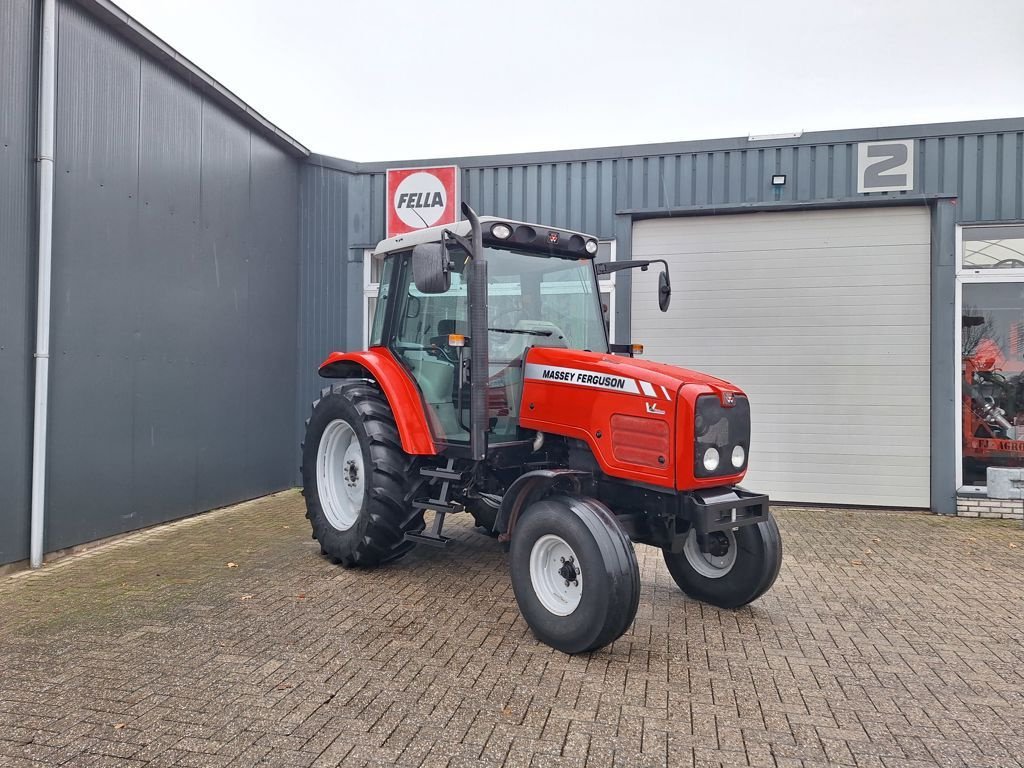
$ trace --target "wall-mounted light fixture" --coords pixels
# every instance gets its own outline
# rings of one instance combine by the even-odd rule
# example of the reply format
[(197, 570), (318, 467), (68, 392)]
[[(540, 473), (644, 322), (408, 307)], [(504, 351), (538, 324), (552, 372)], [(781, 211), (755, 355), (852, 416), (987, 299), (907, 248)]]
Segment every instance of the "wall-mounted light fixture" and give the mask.
[(773, 174), (771, 178), (771, 182), (772, 186), (784, 186), (786, 183), (786, 174)]

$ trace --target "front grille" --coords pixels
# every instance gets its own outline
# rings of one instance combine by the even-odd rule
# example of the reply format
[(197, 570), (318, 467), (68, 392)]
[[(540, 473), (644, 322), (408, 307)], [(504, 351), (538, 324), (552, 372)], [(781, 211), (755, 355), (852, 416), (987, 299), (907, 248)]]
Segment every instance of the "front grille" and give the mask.
[[(696, 477), (709, 477), (735, 474), (745, 468), (750, 447), (750, 412), (749, 401), (745, 396), (736, 395), (734, 406), (724, 407), (717, 395), (703, 395), (697, 398), (694, 422), (695, 446), (695, 464), (694, 469)], [(719, 451), (720, 461), (718, 467), (713, 471), (706, 470), (703, 463), (704, 452), (710, 447), (715, 447)], [(734, 467), (731, 461), (732, 452), (737, 445), (742, 446), (744, 453), (744, 461), (740, 467)]]
[(620, 461), (654, 467), (665, 467), (669, 459), (670, 449), (670, 432), (668, 424), (663, 421), (614, 413), (610, 420), (612, 449), (614, 457)]

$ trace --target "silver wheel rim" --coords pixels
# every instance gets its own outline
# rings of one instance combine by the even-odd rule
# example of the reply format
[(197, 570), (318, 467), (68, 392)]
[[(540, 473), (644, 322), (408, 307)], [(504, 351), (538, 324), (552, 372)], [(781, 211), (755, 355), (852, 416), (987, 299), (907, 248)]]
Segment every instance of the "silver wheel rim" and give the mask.
[[(579, 560), (572, 548), (559, 535), (547, 534), (538, 539), (533, 546), (530, 555), (530, 574), (532, 586), (535, 594), (545, 609), (557, 616), (567, 616), (573, 613), (580, 604), (583, 590), (583, 575)], [(574, 578), (568, 578), (574, 571)]]
[(695, 530), (691, 529), (683, 548), (684, 554), (691, 567), (700, 575), (706, 578), (715, 579), (723, 577), (731, 571), (735, 563), (737, 555), (737, 547), (734, 533), (730, 531), (724, 533), (728, 541), (728, 549), (724, 555), (718, 556), (702, 552), (698, 543)]
[(338, 531), (346, 531), (354, 525), (362, 508), (365, 493), (363, 456), (359, 440), (352, 426), (344, 420), (338, 419), (329, 423), (323, 433), (318, 447), (317, 460), (317, 489), (322, 510), (329, 523)]

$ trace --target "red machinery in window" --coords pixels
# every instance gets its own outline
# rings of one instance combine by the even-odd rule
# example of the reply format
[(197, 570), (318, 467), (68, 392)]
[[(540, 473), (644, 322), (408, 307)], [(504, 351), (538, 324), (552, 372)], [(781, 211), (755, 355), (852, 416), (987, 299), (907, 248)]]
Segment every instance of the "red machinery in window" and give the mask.
[[(1008, 362), (995, 342), (985, 339), (979, 343), (973, 353), (963, 358), (963, 388), (962, 409), (963, 431), (963, 455), (966, 467), (973, 461), (979, 474), (988, 466), (1020, 466), (1024, 461), (1024, 419), (1024, 411), (1019, 410), (1023, 404), (1019, 398), (1021, 374), (1008, 378), (1003, 372), (1014, 365)], [(968, 477), (964, 482), (971, 484)]]

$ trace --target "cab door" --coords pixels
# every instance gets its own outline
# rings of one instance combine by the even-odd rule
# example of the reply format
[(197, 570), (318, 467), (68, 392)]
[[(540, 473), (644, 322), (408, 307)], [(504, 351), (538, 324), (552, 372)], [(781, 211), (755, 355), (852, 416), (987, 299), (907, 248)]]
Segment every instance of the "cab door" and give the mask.
[[(435, 430), (435, 439), (440, 443), (467, 444), (469, 439), (468, 424), (468, 409), (461, 413), (458, 405), (460, 372), (458, 351), (447, 344), (449, 334), (456, 333), (468, 335), (467, 293), (463, 273), (453, 271), (450, 290), (442, 294), (424, 294), (416, 289), (407, 255), (393, 287), (394, 302), (390, 348), (414, 379), (430, 412), (429, 419)], [(463, 385), (464, 396), (468, 404), (468, 386)]]

